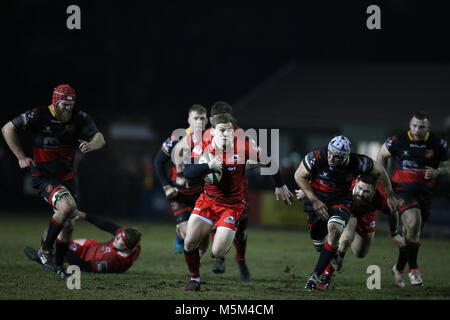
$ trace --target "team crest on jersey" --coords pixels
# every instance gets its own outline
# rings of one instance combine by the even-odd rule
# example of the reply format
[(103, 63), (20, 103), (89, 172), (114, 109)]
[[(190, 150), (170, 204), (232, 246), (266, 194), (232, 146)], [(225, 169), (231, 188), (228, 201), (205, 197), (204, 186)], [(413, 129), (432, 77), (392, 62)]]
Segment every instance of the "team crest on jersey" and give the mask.
[(53, 188), (53, 187), (51, 184), (47, 186), (46, 190), (49, 194)]
[(75, 242), (71, 244), (73, 245), (70, 246), (70, 250), (74, 251), (74, 253), (77, 249), (77, 246)]
[(234, 217), (232, 216), (230, 216), (226, 218), (225, 217), (224, 222), (232, 224), (234, 223)]
[(425, 150), (425, 157), (429, 159), (430, 158), (432, 158), (434, 154), (434, 150)]
[(374, 220), (375, 221), (371, 221), (369, 225), (370, 228), (375, 228), (376, 226), (376, 221)]
[(230, 158), (230, 162), (238, 161), (239, 160), (239, 156), (240, 155), (236, 154), (234, 155)]
[(404, 199), (400, 199), (398, 204), (399, 206), (400, 209), (405, 203), (405, 200)]
[(320, 151), (319, 150), (315, 150), (314, 153), (316, 159), (320, 159), (321, 158), (320, 153)]

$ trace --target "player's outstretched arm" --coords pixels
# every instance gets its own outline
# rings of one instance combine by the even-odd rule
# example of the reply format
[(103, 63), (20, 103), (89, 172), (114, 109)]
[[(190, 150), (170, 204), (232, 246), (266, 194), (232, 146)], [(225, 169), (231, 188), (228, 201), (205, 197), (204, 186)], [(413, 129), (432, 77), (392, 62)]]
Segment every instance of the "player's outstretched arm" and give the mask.
[(303, 160), (293, 176), (297, 184), (306, 196), (312, 203), (314, 210), (320, 219), (325, 221), (329, 219), (328, 210), (326, 204), (321, 201), (315, 194), (309, 182), (309, 178), (311, 177), (311, 173), (308, 172), (304, 165)]
[(374, 162), (373, 168), (371, 173), (377, 177), (377, 179), (379, 179), (381, 184), (385, 191), (387, 196), (387, 205), (390, 211), (393, 212), (397, 210), (398, 202), (394, 195), (394, 194), (390, 180), (390, 179), (385, 168), (378, 163), (379, 162)]
[(2, 133), (5, 140), (11, 150), (18, 160), (19, 165), (21, 169), (26, 169), (36, 165), (32, 159), (26, 156), (20, 143), (19, 139), (14, 126), (11, 122), (7, 122), (2, 128)]
[(391, 154), (389, 151), (386, 146), (386, 143), (384, 143), (380, 149), (377, 155), (377, 161), (382, 167), (387, 168), (388, 159), (393, 156)]
[(92, 138), (90, 141), (79, 140), (80, 143), (79, 148), (80, 149), (82, 153), (86, 153), (97, 150), (101, 149), (105, 144), (105, 140), (103, 134), (99, 132), (97, 132)]
[(77, 214), (76, 219), (80, 220), (85, 220), (91, 223), (98, 228), (102, 230), (110, 233), (114, 235), (118, 232), (117, 231), (122, 227), (104, 218), (89, 214), (89, 215), (82, 211), (78, 210)]
[(169, 160), (170, 162), (170, 156), (163, 151), (163, 149), (160, 149), (157, 154), (155, 158), (154, 163), (156, 174), (163, 188), (165, 195), (167, 199), (171, 199), (175, 198), (178, 194), (178, 189), (172, 186), (167, 175), (166, 169), (166, 165)]
[(184, 168), (183, 166), (184, 160), (183, 158), (184, 154), (191, 154), (191, 148), (188, 141), (189, 136), (184, 136), (179, 142), (175, 144), (171, 154), (171, 159), (176, 169), (177, 173), (176, 184), (179, 186), (184, 186), (189, 189), (189, 184), (187, 180), (184, 176)]
[[(187, 179), (191, 180), (197, 179), (204, 175), (205, 174), (210, 171), (221, 171), (222, 169), (223, 163), (219, 158), (215, 157), (213, 157), (208, 163), (198, 164), (190, 163), (192, 164), (185, 164), (184, 167), (184, 175)], [(194, 161), (193, 157), (191, 160)]]
[(405, 239), (398, 233), (399, 218), (398, 211), (393, 211), (395, 212), (387, 213), (387, 214), (389, 226), (391, 237), (393, 241), (397, 246), (401, 247), (406, 245)]

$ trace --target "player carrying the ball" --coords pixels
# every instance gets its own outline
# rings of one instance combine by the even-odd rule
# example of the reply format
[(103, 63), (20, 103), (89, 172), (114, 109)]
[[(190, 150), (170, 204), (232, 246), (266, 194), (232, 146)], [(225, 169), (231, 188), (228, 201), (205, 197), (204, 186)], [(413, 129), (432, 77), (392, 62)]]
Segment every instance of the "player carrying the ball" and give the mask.
[[(236, 232), (236, 224), (240, 218), (245, 207), (244, 194), (244, 179), (247, 160), (252, 160), (259, 165), (259, 149), (252, 146), (247, 139), (243, 140), (234, 135), (234, 118), (229, 114), (220, 114), (212, 118), (211, 140), (203, 142), (199, 145), (195, 146), (191, 155), (191, 163), (185, 164), (184, 175), (187, 179), (198, 179), (211, 172), (222, 172), (219, 182), (212, 184), (205, 182), (204, 191), (200, 196), (188, 221), (185, 242), (184, 253), (191, 280), (182, 290), (187, 291), (200, 291), (200, 259), (198, 248), (201, 241), (209, 233), (213, 226), (218, 226), (211, 251), (215, 257), (223, 257), (229, 251)], [(283, 182), (279, 171), (273, 176), (276, 184), (275, 194), (286, 202), (291, 203), (292, 194)], [(211, 160), (206, 163), (199, 164), (200, 156), (212, 154)]]

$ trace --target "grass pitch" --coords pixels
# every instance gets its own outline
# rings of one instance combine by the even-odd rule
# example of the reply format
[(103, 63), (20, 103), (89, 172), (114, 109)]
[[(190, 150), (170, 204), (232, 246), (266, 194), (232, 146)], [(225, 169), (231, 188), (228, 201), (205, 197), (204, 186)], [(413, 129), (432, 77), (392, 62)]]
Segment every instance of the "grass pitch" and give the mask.
[[(419, 255), (419, 263), (424, 281), (424, 288), (411, 287), (408, 280), (404, 289), (393, 287), (390, 269), (396, 260), (398, 251), (386, 233), (378, 232), (367, 258), (357, 259), (350, 251), (346, 256), (343, 270), (333, 277), (332, 288), (326, 292), (308, 292), (304, 290), (304, 285), (318, 258), (318, 254), (313, 248), (306, 230), (278, 230), (249, 227), (248, 234), (247, 263), (251, 273), (251, 282), (240, 282), (238, 266), (234, 260), (235, 252), (233, 247), (226, 257), (226, 273), (218, 275), (211, 272), (215, 261), (208, 254), (203, 257), (201, 268), (202, 288), (200, 292), (182, 292), (181, 288), (188, 282), (186, 266), (183, 255), (176, 253), (173, 244), (175, 229), (173, 224), (127, 221), (114, 221), (124, 226), (136, 226), (143, 234), (141, 255), (133, 267), (123, 274), (81, 274), (81, 290), (69, 290), (64, 281), (58, 280), (36, 263), (29, 260), (23, 253), (24, 246), (38, 247), (41, 233), (48, 225), (48, 217), (44, 214), (27, 215), (9, 215), (1, 214), (0, 219), (1, 250), (0, 255), (0, 299), (29, 300), (117, 300), (304, 300), (343, 299), (388, 300), (403, 299), (412, 300), (450, 299), (450, 241), (446, 239), (423, 239)], [(108, 241), (112, 236), (83, 221), (77, 223), (73, 238), (93, 238), (99, 241)], [(378, 265), (381, 270), (381, 289), (368, 290), (366, 283), (369, 276), (366, 269), (371, 265)]]

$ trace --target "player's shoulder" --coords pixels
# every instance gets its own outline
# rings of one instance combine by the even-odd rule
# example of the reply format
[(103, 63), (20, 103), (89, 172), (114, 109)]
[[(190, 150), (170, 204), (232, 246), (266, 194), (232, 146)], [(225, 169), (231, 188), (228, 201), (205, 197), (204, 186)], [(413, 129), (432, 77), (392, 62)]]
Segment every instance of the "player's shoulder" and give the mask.
[(363, 172), (367, 172), (371, 170), (373, 166), (374, 162), (369, 156), (361, 154), (351, 152), (349, 156), (350, 157), (349, 162), (350, 166), (353, 167), (358, 170)]
[(445, 151), (448, 147), (448, 143), (446, 140), (431, 132), (430, 131), (429, 141), (430, 139), (430, 144), (437, 147), (441, 147), (445, 149)]

